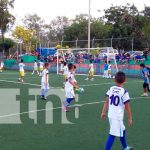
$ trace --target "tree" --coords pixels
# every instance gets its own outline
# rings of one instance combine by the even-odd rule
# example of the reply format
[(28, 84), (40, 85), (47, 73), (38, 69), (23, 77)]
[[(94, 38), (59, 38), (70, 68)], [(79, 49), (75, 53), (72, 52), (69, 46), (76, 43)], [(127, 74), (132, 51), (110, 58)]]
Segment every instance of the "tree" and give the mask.
[[(75, 41), (76, 39), (81, 40), (87, 40), (88, 34), (88, 15), (86, 14), (79, 14), (81, 15), (77, 15), (75, 19), (73, 20), (71, 25), (69, 27), (65, 28), (64, 35), (64, 40), (69, 41)], [(108, 38), (112, 28), (111, 25), (106, 25), (102, 20), (94, 18), (91, 17), (91, 41), (93, 38), (97, 39), (101, 39)], [(80, 46), (83, 47), (87, 47), (87, 41), (80, 43)], [(95, 43), (98, 46), (102, 46), (97, 43), (99, 42)], [(70, 46), (74, 46), (72, 45), (70, 45)], [(69, 43), (66, 44), (68, 44), (69, 45)]]
[(15, 44), (15, 42), (11, 39), (10, 38), (6, 38), (5, 40), (4, 38), (4, 44), (1, 38), (0, 43), (0, 49), (4, 49), (2, 48), (4, 47), (6, 53), (8, 53), (11, 47), (12, 48), (13, 48)]
[(36, 43), (39, 42), (40, 38), (41, 34), (42, 36), (42, 32), (43, 30), (45, 25), (44, 24), (44, 20), (43, 20), (36, 14), (28, 14), (28, 16), (27, 14), (23, 20), (23, 22), (26, 28), (30, 30), (34, 31), (34, 39), (33, 39)]
[(26, 51), (29, 52), (31, 51), (32, 43), (34, 32), (35, 31), (33, 31), (21, 26), (17, 26), (13, 32), (13, 36), (19, 41), (24, 43), (25, 45)]
[(59, 17), (61, 16), (57, 16), (56, 19), (52, 20), (49, 25), (45, 26), (45, 30), (46, 29), (48, 30), (47, 35), (48, 35), (48, 39), (50, 40), (52, 39), (57, 41), (61, 41), (63, 40), (64, 30), (66, 28), (71, 24), (70, 20), (66, 17), (65, 16)]
[(140, 40), (145, 37), (143, 36), (149, 35), (145, 32), (147, 31), (150, 24), (149, 25), (148, 19), (149, 13), (149, 9), (147, 9), (143, 12), (139, 12), (137, 8), (133, 5), (128, 4), (125, 6), (111, 6), (109, 9), (105, 10), (105, 14), (104, 18), (106, 19), (106, 24), (110, 24), (112, 25), (112, 29), (111, 36), (118, 38), (127, 37), (128, 37), (128, 39), (122, 40), (113, 40), (113, 43), (115, 47), (129, 49), (131, 48), (131, 38), (134, 38), (134, 42), (135, 48), (143, 48), (143, 40)]
[[(0, 3), (0, 30), (2, 38), (3, 44), (4, 42), (4, 33), (9, 29), (10, 25), (11, 25), (13, 24), (15, 19), (14, 17), (9, 11), (10, 8), (13, 8), (14, 2), (14, 0), (1, 0)], [(4, 44), (3, 47), (4, 49)]]

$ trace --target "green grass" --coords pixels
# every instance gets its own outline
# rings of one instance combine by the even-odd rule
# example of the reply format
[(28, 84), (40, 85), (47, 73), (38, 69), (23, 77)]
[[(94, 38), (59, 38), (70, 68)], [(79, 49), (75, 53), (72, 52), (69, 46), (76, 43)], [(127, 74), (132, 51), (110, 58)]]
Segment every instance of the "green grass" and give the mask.
[[(84, 105), (80, 107), (79, 119), (75, 119), (74, 112), (74, 107), (70, 108), (73, 109), (67, 115), (68, 120), (75, 124), (61, 124), (61, 109), (54, 109), (54, 124), (45, 124), (45, 111), (41, 111), (37, 112), (37, 124), (34, 124), (33, 120), (29, 118), (28, 113), (20, 115), (21, 120), (23, 124), (0, 124), (0, 140), (1, 150), (103, 150), (105, 145), (106, 140), (109, 132), (109, 125), (108, 120), (104, 121), (100, 120), (100, 113), (102, 109), (103, 104), (101, 101), (105, 101), (105, 94), (109, 87), (114, 84), (113, 79), (103, 79), (98, 77), (92, 82), (84, 80), (85, 76), (77, 76), (77, 80), (80, 85), (84, 87), (85, 92), (79, 96), (79, 104), (92, 103), (91, 105)], [(150, 105), (150, 98), (141, 98), (140, 96), (142, 93), (142, 80), (136, 79), (127, 79), (127, 83), (125, 84), (125, 88), (129, 91), (131, 99), (137, 97), (136, 99), (131, 100), (131, 106), (133, 114), (133, 126), (130, 128), (127, 123), (127, 116), (125, 116), (125, 123), (127, 130), (127, 142), (137, 150), (144, 150), (149, 149), (150, 129), (150, 121), (149, 119), (150, 113), (149, 109)], [(30, 84), (21, 84), (16, 82), (18, 77), (18, 72), (12, 71), (5, 71), (0, 74), (0, 88), (6, 89), (11, 88), (15, 89), (16, 88), (21, 90), (21, 94), (17, 98), (21, 104), (20, 113), (28, 111), (28, 107), (29, 101), (32, 102), (29, 98), (28, 93), (28, 89), (40, 89), (40, 78), (36, 75), (32, 76), (31, 73), (27, 73), (25, 77), (25, 82)], [(49, 81), (51, 86), (61, 90), (62, 82), (62, 76), (58, 76), (54, 74), (50, 74), (50, 78)], [(61, 107), (58, 97), (54, 95), (49, 96), (47, 101), (54, 101), (54, 107)], [(44, 109), (47, 102), (41, 101), (38, 95), (37, 108), (39, 110)], [(121, 150), (119, 139), (116, 139), (115, 144), (114, 142), (113, 150)], [(8, 102), (8, 108), (5, 109), (12, 108), (11, 107)], [(16, 116), (10, 116), (9, 119), (11, 119)], [(11, 83), (10, 81), (13, 81), (17, 83)], [(4, 109), (1, 105), (0, 109)], [(31, 99), (35, 97), (30, 96)], [(73, 101), (72, 105), (76, 103)], [(93, 103), (95, 102), (100, 102), (102, 103)], [(32, 84), (37, 84), (35, 85), (29, 85)], [(1, 97), (1, 101), (3, 100)], [(0, 118), (0, 120), (4, 118)]]

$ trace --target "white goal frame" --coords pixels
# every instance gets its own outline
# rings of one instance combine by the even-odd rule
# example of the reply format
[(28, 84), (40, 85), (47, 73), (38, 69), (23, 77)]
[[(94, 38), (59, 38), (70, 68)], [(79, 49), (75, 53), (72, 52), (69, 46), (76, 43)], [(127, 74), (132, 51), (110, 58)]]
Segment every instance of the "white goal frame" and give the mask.
[[(90, 51), (95, 50), (107, 49), (107, 64), (109, 60), (113, 60), (114, 61), (115, 69), (116, 67), (116, 72), (118, 72), (118, 68), (115, 55), (114, 49), (111, 47), (101, 47), (99, 48), (75, 48), (61, 49), (57, 49), (57, 76), (59, 73), (59, 59), (60, 51), (71, 51), (71, 50), (75, 51), (75, 50), (80, 51), (84, 51), (87, 50), (90, 54)], [(111, 54), (110, 52), (111, 49)], [(64, 55), (63, 56), (64, 58)]]

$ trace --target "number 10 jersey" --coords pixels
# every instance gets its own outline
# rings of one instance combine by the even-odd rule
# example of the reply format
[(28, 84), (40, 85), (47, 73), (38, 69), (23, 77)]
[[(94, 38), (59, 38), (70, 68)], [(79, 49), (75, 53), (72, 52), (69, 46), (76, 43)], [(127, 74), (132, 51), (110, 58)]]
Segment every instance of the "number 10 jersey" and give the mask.
[(107, 91), (106, 95), (109, 99), (108, 117), (109, 118), (117, 120), (123, 120), (124, 118), (124, 114), (125, 104), (129, 102), (130, 100), (129, 94), (124, 88), (117, 86), (113, 86)]

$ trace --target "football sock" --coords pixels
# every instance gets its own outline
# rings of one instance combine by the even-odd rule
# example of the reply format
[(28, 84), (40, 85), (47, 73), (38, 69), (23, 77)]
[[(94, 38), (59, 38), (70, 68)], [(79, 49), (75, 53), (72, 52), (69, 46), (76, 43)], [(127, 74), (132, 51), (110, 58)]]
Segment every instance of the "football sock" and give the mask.
[(44, 89), (44, 97), (46, 97), (48, 90), (49, 89)]
[(115, 139), (115, 136), (111, 135), (109, 135), (107, 141), (106, 145), (105, 150), (111, 150), (113, 144)]
[(124, 130), (123, 133), (123, 137), (120, 137), (120, 140), (122, 144), (122, 147), (125, 149), (127, 147), (126, 138), (126, 130)]

